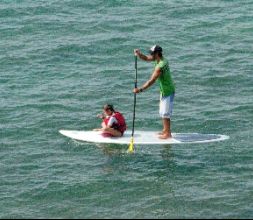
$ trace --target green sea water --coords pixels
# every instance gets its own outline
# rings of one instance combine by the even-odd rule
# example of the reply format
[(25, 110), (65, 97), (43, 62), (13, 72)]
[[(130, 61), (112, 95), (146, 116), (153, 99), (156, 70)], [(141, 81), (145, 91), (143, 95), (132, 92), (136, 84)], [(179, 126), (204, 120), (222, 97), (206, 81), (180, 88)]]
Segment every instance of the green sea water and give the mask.
[[(0, 0), (0, 7), (0, 218), (253, 218), (253, 30), (253, 0), (181, 0), (132, 0), (128, 1), (120, 0)], [(154, 44), (161, 45), (169, 62), (176, 89), (172, 122), (172, 131), (181, 133), (194, 132), (230, 135), (230, 139), (222, 142), (203, 144), (156, 146), (137, 146), (134, 154), (127, 154), (127, 146), (103, 145), (76, 142), (58, 134), (59, 129), (82, 130), (91, 130), (101, 123), (95, 118), (105, 103), (113, 103), (125, 116), (130, 130), (132, 120), (134, 79), (135, 75), (133, 49), (138, 48), (144, 53)], [(136, 130), (161, 130), (161, 124), (158, 112), (159, 96), (159, 86), (156, 84), (137, 97), (136, 120)], [(149, 78), (153, 68), (153, 64), (138, 61), (139, 86)]]

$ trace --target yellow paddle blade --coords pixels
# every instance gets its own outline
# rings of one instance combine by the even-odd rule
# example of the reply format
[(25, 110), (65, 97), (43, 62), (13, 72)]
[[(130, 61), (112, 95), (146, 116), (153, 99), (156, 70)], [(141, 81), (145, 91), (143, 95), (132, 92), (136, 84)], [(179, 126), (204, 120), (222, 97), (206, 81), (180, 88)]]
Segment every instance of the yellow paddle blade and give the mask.
[(134, 151), (134, 140), (132, 136), (131, 141), (129, 145), (128, 151), (129, 153), (133, 153)]

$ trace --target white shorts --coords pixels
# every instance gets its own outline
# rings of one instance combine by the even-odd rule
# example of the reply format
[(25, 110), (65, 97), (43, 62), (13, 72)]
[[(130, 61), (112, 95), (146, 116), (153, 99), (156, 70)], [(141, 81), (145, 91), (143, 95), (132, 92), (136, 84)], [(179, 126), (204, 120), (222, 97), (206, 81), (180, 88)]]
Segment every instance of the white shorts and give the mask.
[(174, 93), (169, 96), (165, 96), (167, 97), (161, 96), (160, 99), (160, 106), (159, 113), (161, 118), (171, 118), (172, 114), (173, 106), (173, 104), (175, 93)]

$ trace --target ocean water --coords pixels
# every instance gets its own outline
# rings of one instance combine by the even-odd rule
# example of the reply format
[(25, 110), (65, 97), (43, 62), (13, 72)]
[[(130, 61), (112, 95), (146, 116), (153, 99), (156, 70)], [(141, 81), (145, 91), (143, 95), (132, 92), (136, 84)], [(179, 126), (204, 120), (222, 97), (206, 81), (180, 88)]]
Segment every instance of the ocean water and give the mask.
[[(253, 0), (221, 0), (172, 0), (168, 1), (152, 0), (92, 0), (0, 0), (0, 186), (0, 218), (253, 218), (253, 30)], [(192, 132), (222, 134), (229, 135), (230, 139), (223, 142), (204, 144), (158, 146), (137, 146), (134, 154), (127, 154), (127, 146), (103, 145), (76, 142), (58, 134), (59, 129), (90, 130), (100, 125), (96, 117), (105, 103), (113, 103), (125, 116), (130, 130), (133, 110), (134, 62), (133, 49), (138, 48), (144, 53), (155, 43), (163, 47), (165, 56), (169, 61), (176, 88), (176, 93), (172, 123), (172, 132)], [(157, 84), (137, 97), (136, 130), (161, 130), (161, 123), (158, 113), (159, 89)], [(139, 85), (145, 82), (153, 71), (153, 65), (138, 60), (138, 69)]]

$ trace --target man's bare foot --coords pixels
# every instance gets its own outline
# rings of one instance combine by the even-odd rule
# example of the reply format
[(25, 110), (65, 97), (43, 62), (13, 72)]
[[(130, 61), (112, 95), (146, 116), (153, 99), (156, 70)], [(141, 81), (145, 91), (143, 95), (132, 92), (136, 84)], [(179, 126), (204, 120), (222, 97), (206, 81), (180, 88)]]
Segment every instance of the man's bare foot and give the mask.
[(159, 131), (158, 135), (162, 135), (166, 132), (164, 130), (160, 132)]
[(164, 134), (157, 136), (161, 139), (167, 139), (172, 138), (171, 134), (169, 133), (162, 133)]

